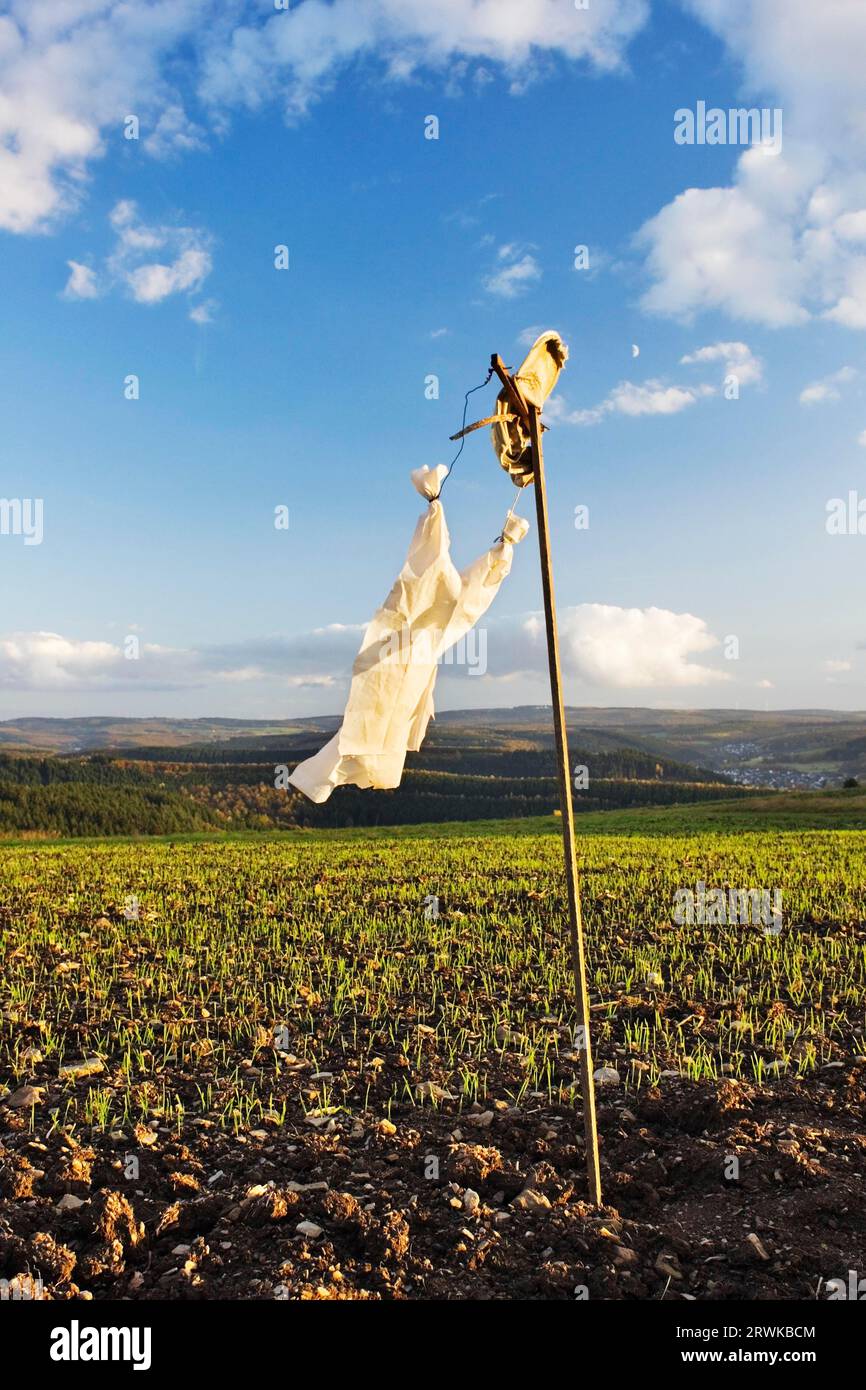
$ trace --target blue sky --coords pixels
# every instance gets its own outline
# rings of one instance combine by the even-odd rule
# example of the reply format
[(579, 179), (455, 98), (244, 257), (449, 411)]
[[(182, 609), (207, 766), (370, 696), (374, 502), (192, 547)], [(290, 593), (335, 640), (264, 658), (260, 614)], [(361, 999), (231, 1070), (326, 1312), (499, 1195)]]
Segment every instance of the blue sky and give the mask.
[[(855, 504), (866, 497), (866, 230), (865, 6), (755, 0), (592, 0), (584, 13), (565, 0), (397, 1), (224, 5), (215, 24), (198, 0), (163, 7), (65, 0), (37, 18), (16, 2), (0, 12), (0, 400), (4, 417), (2, 497), (43, 501), (42, 543), (26, 544), (12, 517), (0, 539), (0, 717), (97, 713), (283, 717), (340, 710), (359, 633), (398, 572), (420, 507), (408, 471), (450, 460), (466, 389), (483, 380), (491, 350), (516, 367), (537, 330), (558, 328), (571, 354), (548, 412), (547, 468), (568, 700), (575, 704), (866, 708), (865, 522), (858, 532)], [(547, 699), (543, 652), (531, 635), (540, 595), (534, 526), (487, 620), (487, 672), (442, 671), (439, 707), (506, 705)], [(483, 433), (471, 437), (443, 494), (456, 562), (469, 563), (498, 533), (513, 492)], [(778, 108), (785, 116), (781, 151), (674, 143), (675, 112), (698, 104)], [(856, 493), (848, 534), (828, 533), (828, 505)], [(493, 387), (472, 397), (470, 420), (492, 410)], [(289, 246), (289, 270), (274, 269), (274, 246)], [(589, 506), (589, 530), (574, 529), (575, 506)], [(589, 269), (574, 268), (575, 246), (589, 246)], [(140, 399), (124, 398), (127, 375), (139, 376)], [(289, 507), (289, 530), (274, 529), (276, 506)], [(128, 115), (139, 116), (139, 139), (123, 138)], [(424, 396), (428, 376), (439, 377), (438, 400)], [(438, 139), (424, 138), (429, 115), (439, 119)], [(139, 640), (138, 660), (123, 656), (128, 637)]]

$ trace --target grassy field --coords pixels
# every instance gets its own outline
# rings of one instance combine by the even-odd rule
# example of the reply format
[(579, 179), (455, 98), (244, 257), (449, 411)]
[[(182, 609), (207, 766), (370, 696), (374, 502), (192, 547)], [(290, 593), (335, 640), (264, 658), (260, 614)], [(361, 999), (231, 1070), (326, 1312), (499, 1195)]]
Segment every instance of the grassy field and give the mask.
[[(202, 1204), (206, 1143), (318, 1155), (304, 1171), (314, 1177), (352, 1136), (393, 1147), (412, 1134), (450, 1154), (461, 1128), (489, 1147), (498, 1127), (544, 1111), (552, 1135), (577, 1103), (570, 979), (565, 938), (561, 841), (554, 818), (535, 823), (384, 830), (6, 847), (0, 863), (1, 1075), (8, 1091), (2, 1113), (12, 1134), (5, 1179), (43, 1151), (81, 1146), (86, 1185), (66, 1175), (57, 1191), (81, 1195), (89, 1209), (111, 1183), (152, 1203), (162, 1196)], [(798, 1104), (826, 1086), (859, 1077), (866, 1054), (866, 837), (859, 829), (769, 829), (774, 814), (785, 823), (847, 825), (859, 815), (854, 800), (836, 796), (803, 801), (622, 813), (580, 822), (596, 1065), (616, 1070), (615, 1103), (602, 1096), (602, 1131), (673, 1084), (714, 1094), (739, 1085), (742, 1096), (788, 1093)], [(710, 888), (780, 891), (783, 921), (777, 934), (757, 922), (675, 923), (675, 894), (702, 882)], [(120, 1181), (121, 1155), (139, 1155), (147, 1168), (163, 1150), (187, 1155), (155, 1184)], [(97, 1263), (86, 1278), (105, 1297), (124, 1282)], [(580, 1172), (576, 1151), (565, 1147), (561, 1163)], [(95, 1058), (89, 1076), (62, 1069)], [(610, 1149), (606, 1184), (621, 1183)], [(273, 1162), (259, 1155), (245, 1178)]]
[[(410, 1103), (428, 1068), (471, 1101), (484, 1095), (497, 1026), (525, 1030), (515, 1092), (568, 1087), (572, 1070), (546, 1017), (568, 1024), (570, 989), (562, 919), (561, 846), (555, 833), (512, 835), (488, 832), (480, 835), (379, 834), (365, 847), (354, 833), (203, 843), (69, 846), (8, 851), (3, 868), (3, 1007), (24, 1027), (7, 1027), (0, 1062), (14, 1080), (25, 1078), (22, 1054), (33, 1043), (55, 1067), (90, 1050), (106, 1057), (112, 1079), (60, 1097), (63, 1120), (146, 1118), (153, 1100), (172, 1114), (215, 1110), (226, 1123), (245, 1122), (283, 1104), (277, 1073), (254, 1085), (234, 1072), (239, 1061), (270, 1045), (273, 1029), (287, 1028), (292, 1051), (319, 1070), (337, 1065), (326, 1101), (351, 1107), (371, 1099), (343, 1065), (347, 1033), (362, 1063), (368, 1054), (412, 1058), (386, 1091), (372, 1087), (377, 1104)], [(607, 833), (583, 838), (583, 904), (590, 944), (591, 986), (597, 1004), (599, 1056), (611, 1047), (648, 1068), (648, 1077), (675, 1065), (693, 1075), (752, 1074), (761, 1063), (792, 1062), (801, 1070), (832, 1060), (842, 1043), (862, 1036), (866, 976), (859, 925), (866, 916), (866, 858), (860, 832), (780, 832), (748, 836), (708, 832), (680, 838)], [(698, 883), (782, 891), (784, 926), (776, 937), (754, 924), (676, 926), (672, 919), (675, 892)], [(693, 1015), (686, 1027), (671, 1021), (671, 1007)], [(418, 1025), (434, 1029), (419, 1044)]]

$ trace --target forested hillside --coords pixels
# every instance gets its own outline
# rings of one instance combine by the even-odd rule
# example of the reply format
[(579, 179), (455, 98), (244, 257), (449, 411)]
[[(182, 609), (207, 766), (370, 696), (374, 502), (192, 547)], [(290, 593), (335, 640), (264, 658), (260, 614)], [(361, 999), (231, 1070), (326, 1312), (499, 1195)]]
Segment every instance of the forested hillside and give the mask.
[[(99, 754), (75, 757), (0, 754), (0, 834), (60, 835), (165, 834), (201, 829), (256, 829), (377, 825), (512, 818), (550, 814), (558, 805), (555, 757), (550, 746), (503, 747), (481, 743), (464, 748), (435, 743), (409, 758), (401, 787), (393, 791), (363, 791), (340, 787), (328, 802), (318, 807), (284, 784), (286, 772), (315, 749), (271, 739), (267, 762), (257, 741), (247, 748), (227, 748), (221, 744), (179, 749), (124, 749), (122, 755)], [(576, 813), (631, 807), (696, 802), (746, 794), (719, 775), (627, 748), (607, 751), (573, 750)]]

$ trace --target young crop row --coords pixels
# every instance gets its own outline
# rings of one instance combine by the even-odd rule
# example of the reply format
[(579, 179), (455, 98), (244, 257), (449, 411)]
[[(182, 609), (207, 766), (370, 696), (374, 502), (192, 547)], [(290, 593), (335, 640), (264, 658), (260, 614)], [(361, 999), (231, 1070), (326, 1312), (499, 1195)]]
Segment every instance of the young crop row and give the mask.
[[(483, 837), (229, 841), (169, 846), (154, 843), (23, 848), (4, 850), (0, 871), (0, 1081), (9, 1089), (34, 1087), (33, 1114), (57, 1125), (112, 1127), (198, 1120), (240, 1128), (305, 1116), (321, 1124), (333, 1113), (502, 1099), (514, 1103), (531, 1094), (570, 1100), (576, 1088), (571, 976), (567, 954), (561, 845), (556, 835)], [(652, 1084), (667, 1070), (696, 1079), (734, 1077), (762, 1083), (784, 1074), (807, 1076), (866, 1052), (866, 838), (856, 831), (706, 835), (685, 837), (589, 836), (582, 843), (582, 893), (587, 928), (595, 1063), (615, 1070), (626, 1088)], [(672, 912), (676, 893), (701, 883), (711, 888), (781, 891), (780, 929), (736, 921), (678, 925)], [(95, 1058), (87, 1077), (60, 1068)]]

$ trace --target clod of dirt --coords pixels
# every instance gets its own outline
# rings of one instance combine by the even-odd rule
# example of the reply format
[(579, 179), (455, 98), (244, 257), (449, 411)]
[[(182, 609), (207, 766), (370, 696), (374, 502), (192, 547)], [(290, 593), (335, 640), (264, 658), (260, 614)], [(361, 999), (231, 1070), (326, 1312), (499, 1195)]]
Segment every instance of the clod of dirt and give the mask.
[(298, 1211), (301, 1200), (297, 1192), (286, 1189), (268, 1188), (263, 1191), (251, 1188), (252, 1195), (248, 1195), (241, 1204), (239, 1219), (245, 1224), (255, 1226), (283, 1220)]
[(404, 1217), (399, 1212), (390, 1212), (382, 1220), (377, 1231), (374, 1232), (371, 1244), (372, 1251), (383, 1261), (401, 1261), (409, 1251), (410, 1235), (410, 1228)]
[(503, 1165), (502, 1156), (498, 1149), (461, 1143), (455, 1145), (447, 1161), (448, 1176), (463, 1186), (475, 1185), (482, 1187), (492, 1175), (501, 1172)]
[(0, 1195), (13, 1200), (27, 1199), (33, 1197), (33, 1184), (39, 1171), (33, 1167), (25, 1155), (7, 1154), (0, 1157)]
[(76, 1255), (70, 1248), (57, 1242), (51, 1234), (43, 1231), (35, 1234), (29, 1243), (29, 1267), (40, 1275), (46, 1284), (50, 1282), (61, 1283), (69, 1280), (76, 1265)]

